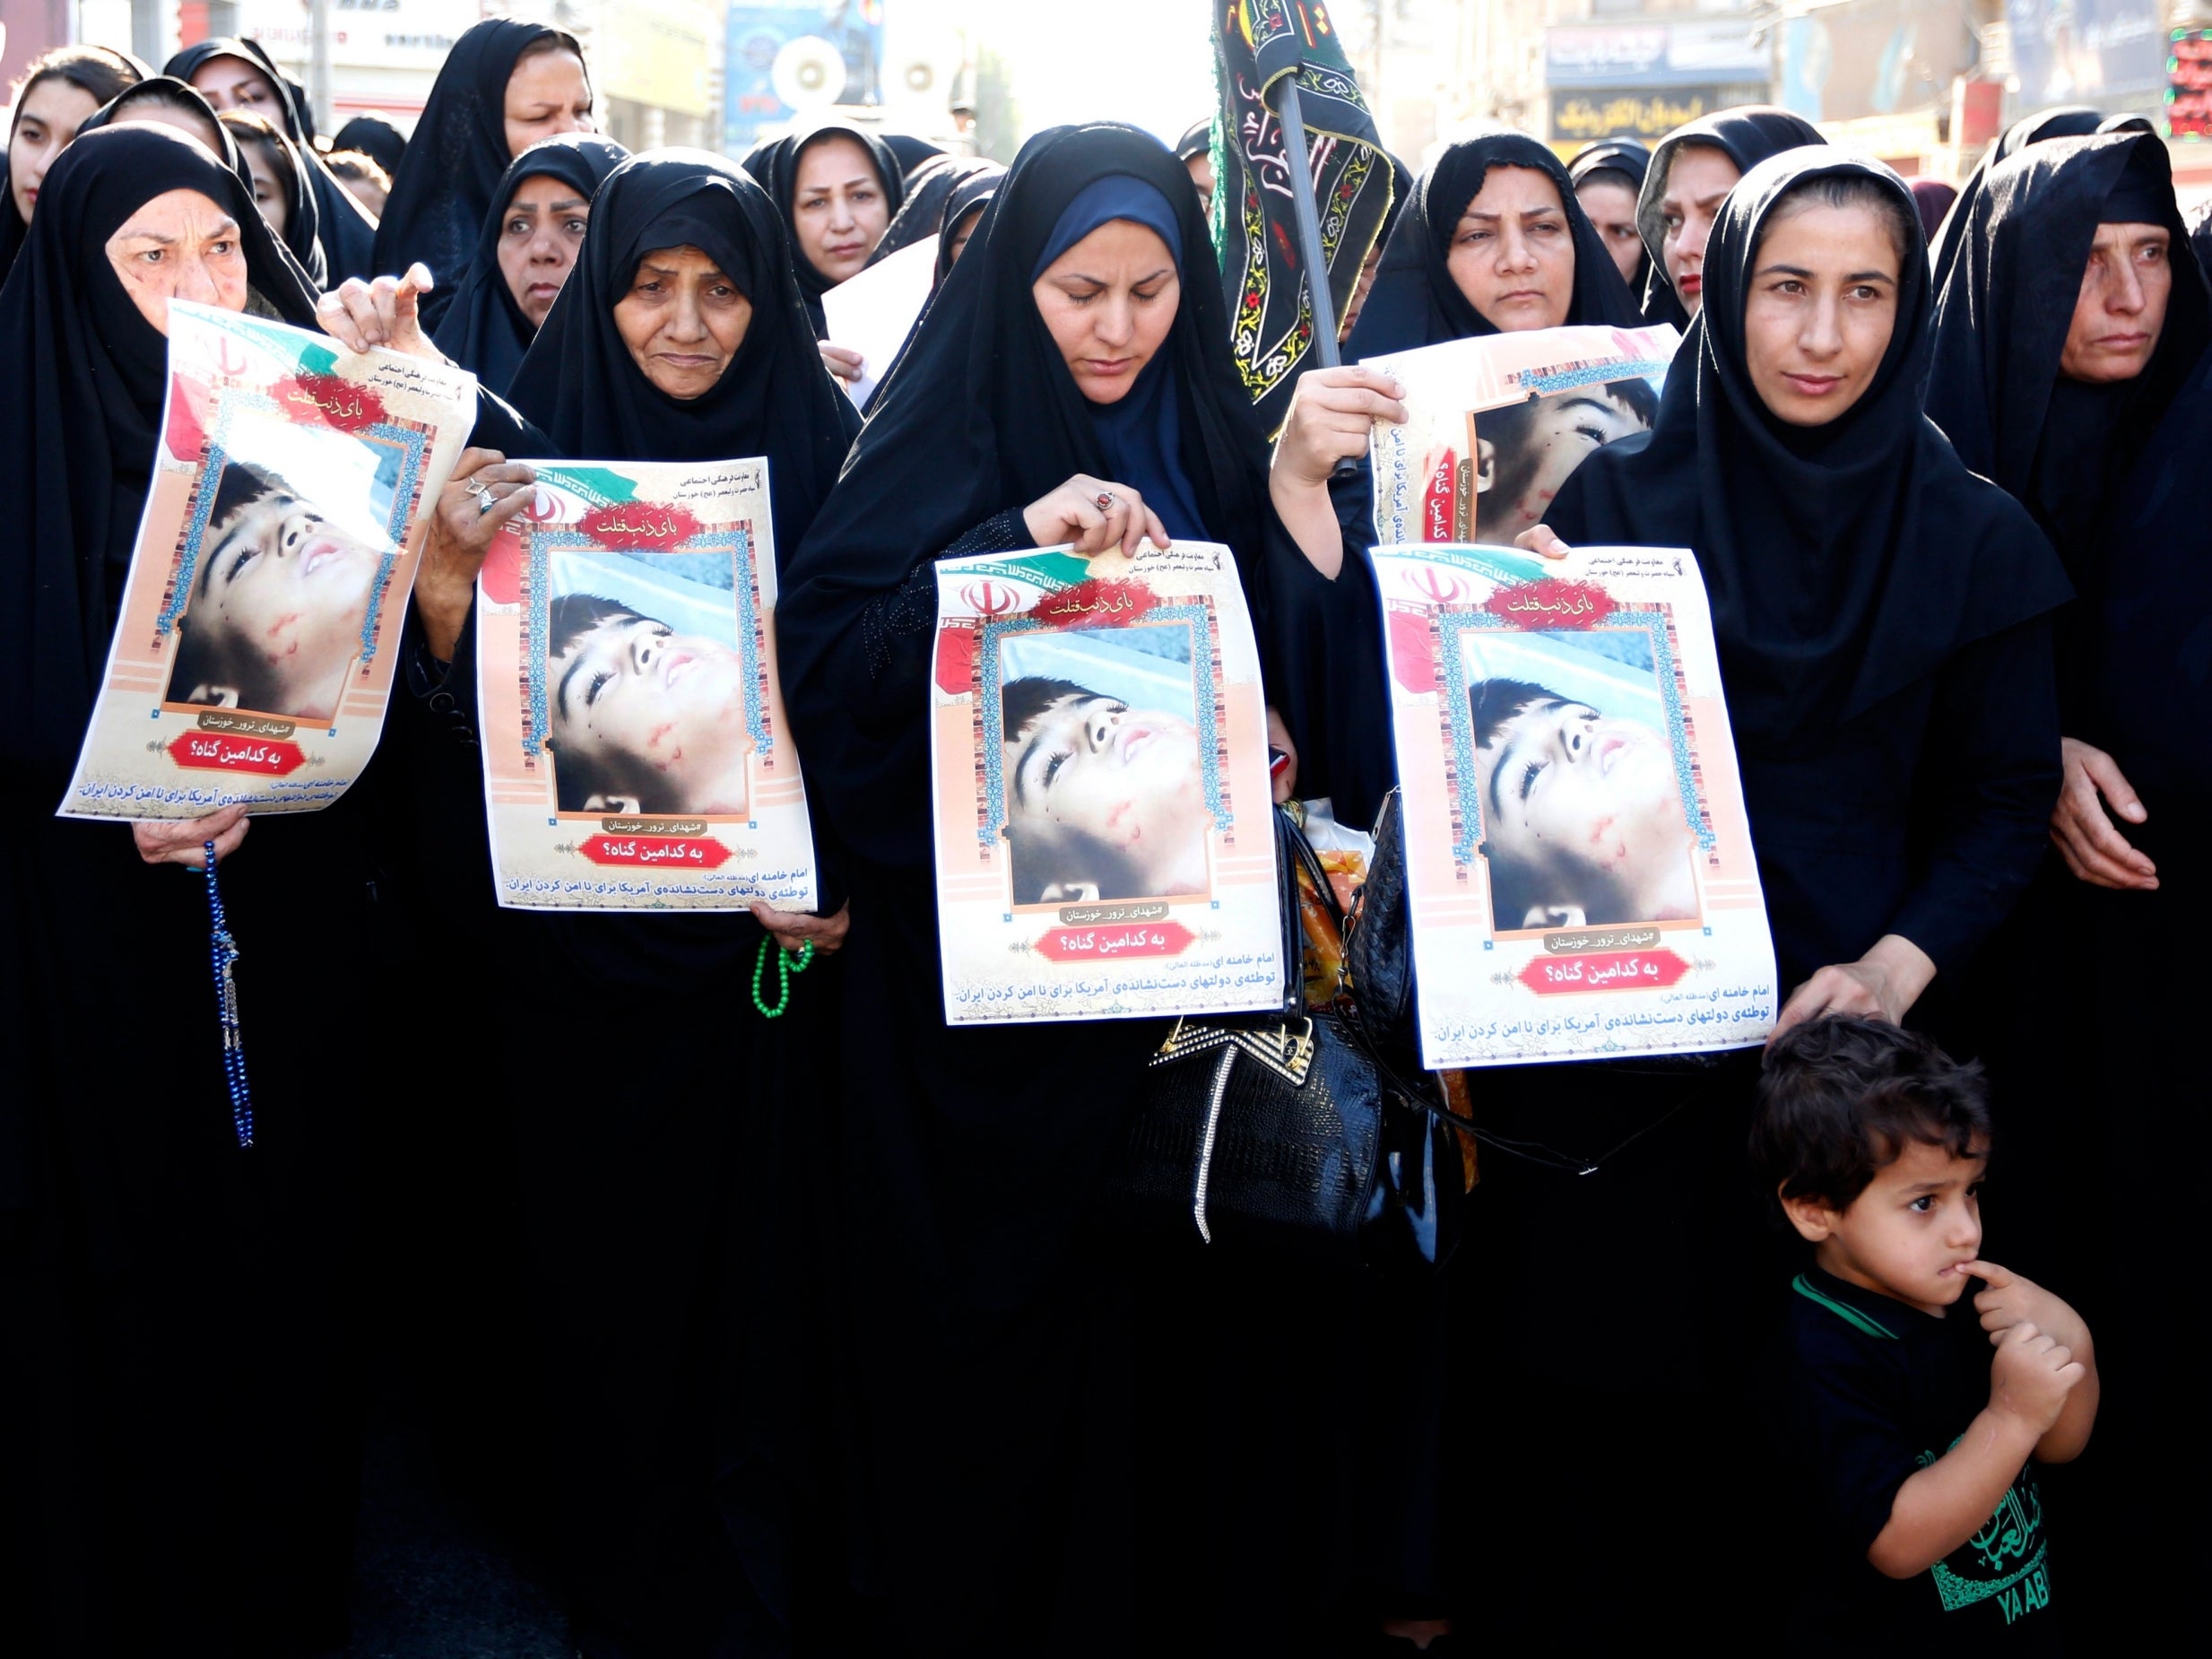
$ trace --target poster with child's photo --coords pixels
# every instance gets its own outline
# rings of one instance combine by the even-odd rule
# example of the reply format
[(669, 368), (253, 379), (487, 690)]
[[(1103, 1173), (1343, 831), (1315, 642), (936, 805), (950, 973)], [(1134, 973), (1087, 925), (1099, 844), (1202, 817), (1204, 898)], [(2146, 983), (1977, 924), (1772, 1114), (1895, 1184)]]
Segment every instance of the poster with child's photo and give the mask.
[(1558, 561), (1502, 547), (1431, 544), (1375, 549), (1372, 558), (1384, 605), (1424, 1060), (1434, 1068), (1720, 1049), (1761, 1043), (1776, 1016), (1776, 974), (1702, 580), (1687, 551), (1582, 547)]
[(342, 796), (366, 764), (379, 736), (429, 503), (451, 472), (474, 417), (474, 379), (460, 370), (383, 352), (354, 355), (320, 334), (179, 301), (171, 309), (168, 394), (156, 463), (100, 696), (61, 814), (73, 817), (190, 818), (243, 802), (256, 813), (315, 811)]
[(544, 909), (745, 909), (757, 899), (791, 911), (813, 909), (819, 897), (805, 792), (777, 685), (773, 627), (776, 576), (764, 460), (697, 465), (536, 463), (536, 498), (496, 541), (479, 579), (476, 612), (479, 708), (496, 890), (502, 907)]
[(1550, 501), (1580, 462), (1600, 447), (1652, 429), (1667, 370), (1680, 338), (1671, 325), (1635, 329), (1582, 326), (1466, 338), (1365, 360), (1396, 378), (1406, 389), (1407, 422), (1375, 421), (1370, 444), (1375, 543), (1479, 542), (1503, 546), (1543, 518)]
[(931, 729), (941, 947), (948, 1020), (956, 1024), (1229, 1012), (1279, 1006), (1282, 983), (1264, 712), (1254, 641), (1232, 555), (1212, 543), (1184, 543), (1089, 559), (1055, 549), (941, 562)]

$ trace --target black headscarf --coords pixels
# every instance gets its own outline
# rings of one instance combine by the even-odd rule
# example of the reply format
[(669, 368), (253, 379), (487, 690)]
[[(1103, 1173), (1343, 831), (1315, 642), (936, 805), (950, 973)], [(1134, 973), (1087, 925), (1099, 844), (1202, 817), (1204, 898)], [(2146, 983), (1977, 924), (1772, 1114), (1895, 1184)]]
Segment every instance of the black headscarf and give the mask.
[(438, 287), (423, 303), (426, 322), (437, 323), (467, 266), (486, 215), (511, 161), (503, 117), (507, 86), (524, 51), (550, 37), (582, 60), (584, 51), (573, 36), (541, 24), (489, 19), (473, 25), (456, 41), (441, 67), (408, 146), (377, 229), (371, 262), (378, 274), (401, 274), (418, 259), (429, 266)]
[(589, 203), (608, 175), (630, 154), (629, 151), (611, 139), (586, 134), (564, 134), (535, 143), (515, 159), (498, 185), (468, 270), (457, 284), (433, 336), (440, 351), (476, 376), (486, 390), (505, 396), (536, 332), (515, 300), (499, 262), (499, 250), (508, 206), (525, 179), (540, 175), (559, 178)]
[[(215, 109), (188, 81), (179, 81), (175, 75), (149, 75), (135, 86), (127, 86), (84, 118), (84, 125), (76, 129), (78, 138), (113, 126), (139, 104), (168, 104), (180, 106), (207, 117), (207, 125), (215, 129), (214, 157), (238, 176), (250, 202), (254, 193), (254, 176), (229, 128), (215, 117)], [(262, 211), (256, 207), (253, 217), (259, 220)]]
[(1389, 238), (1374, 285), (1345, 349), (1348, 358), (1362, 359), (1498, 331), (1465, 297), (1446, 265), (1447, 256), (1460, 219), (1494, 167), (1521, 167), (1541, 172), (1555, 184), (1570, 229), (1574, 252), (1574, 289), (1566, 323), (1633, 326), (1639, 321), (1633, 300), (1598, 232), (1581, 207), (1566, 169), (1550, 148), (1520, 133), (1500, 131), (1451, 145), (1418, 183)]
[(863, 725), (833, 689), (835, 658), (858, 649), (863, 617), (974, 525), (1039, 498), (1078, 472), (1113, 477), (1097, 410), (1077, 387), (1035, 305), (1034, 272), (1071, 203), (1099, 180), (1121, 177), (1151, 187), (1173, 214), (1184, 274), (1177, 317), (1157, 360), (1175, 439), (1165, 460), (1179, 473), (1207, 537), (1236, 550), (1255, 611), (1265, 610), (1264, 585), (1255, 567), (1273, 517), (1265, 499), (1264, 450), (1228, 354), (1228, 333), (1218, 282), (1202, 265), (1208, 241), (1194, 188), (1175, 156), (1151, 136), (1119, 123), (1053, 128), (1030, 139), (1002, 181), (960, 261), (950, 271), (863, 432), (844, 475), (789, 569), (777, 625), (787, 700), (806, 760), (810, 789), (840, 837), (877, 864), (920, 866), (929, 860), (926, 710), (919, 697), (888, 725)]
[[(2078, 586), (2088, 575), (2085, 549), (2097, 539), (2112, 489), (2212, 336), (2212, 315), (2203, 274), (2186, 253), (2186, 232), (2174, 201), (2166, 148), (2155, 135), (2130, 132), (2043, 140), (2027, 146), (1983, 178), (1963, 228), (1964, 255), (1937, 295), (1935, 371), (1928, 408), (1969, 467), (1990, 477), (2028, 507), (2058, 546)], [(2172, 237), (2172, 291), (2160, 343), (2145, 374), (2127, 382), (2095, 387), (2060, 379), (2058, 367), (2097, 225), (2108, 220), (2165, 224)]]
[(103, 65), (122, 90), (149, 76), (151, 70), (133, 55), (108, 48), (85, 45), (65, 49), (74, 64), (50, 66), (28, 77), (14, 97), (7, 135), (7, 150), (0, 152), (0, 282), (4, 282), (27, 235), (29, 226), (14, 208), (9, 159), (27, 95), (35, 86), (56, 79), (103, 103), (103, 85), (83, 86), (77, 77)]
[(351, 150), (369, 156), (381, 166), (388, 178), (395, 175), (407, 146), (407, 138), (393, 122), (379, 114), (364, 114), (352, 117), (341, 126), (332, 142), (333, 152)]
[(896, 221), (906, 197), (905, 174), (895, 152), (881, 137), (846, 120), (832, 120), (756, 146), (744, 159), (743, 169), (763, 187), (782, 217), (800, 291), (818, 338), (827, 337), (827, 325), (820, 297), (832, 285), (800, 248), (793, 219), (800, 158), (816, 143), (830, 137), (846, 137), (858, 143), (870, 158), (885, 195), (888, 213)]
[(238, 130), (226, 120), (222, 124), (243, 158), (247, 143), (272, 143), (275, 152), (273, 169), (284, 193), (286, 224), (282, 239), (318, 291), (329, 286), (325, 255), (319, 238), (319, 215), (308, 166), (280, 125), (271, 121), (266, 133)]
[(986, 207), (1003, 180), (1007, 169), (996, 162), (984, 162), (965, 176), (944, 200), (936, 229), (940, 239), (936, 264), (936, 282), (941, 285), (954, 263), (950, 245), (952, 233), (969, 212)]
[(933, 162), (949, 158), (947, 152), (938, 145), (920, 137), (902, 133), (885, 133), (880, 141), (893, 153), (903, 178), (917, 174)]
[(873, 265), (900, 250), (941, 230), (946, 203), (968, 178), (980, 175), (996, 176), (1005, 170), (999, 164), (980, 159), (940, 157), (917, 169), (906, 181), (906, 194), (868, 262)]
[(0, 655), (17, 676), (16, 710), (4, 725), (3, 770), (58, 791), (82, 737), (108, 650), (151, 475), (164, 395), (168, 345), (122, 287), (105, 255), (105, 243), (146, 201), (172, 189), (195, 189), (219, 204), (239, 222), (251, 290), (287, 323), (313, 326), (314, 293), (296, 262), (266, 229), (247, 185), (195, 141), (168, 127), (134, 125), (84, 134), (55, 161), (17, 267), (0, 294), (0, 360), (9, 365), (10, 395), (0, 399), (0, 480), (13, 531), (0, 581)]
[(1209, 155), (1210, 151), (1213, 118), (1210, 115), (1195, 122), (1184, 132), (1175, 146), (1175, 153), (1178, 160), (1184, 161)]
[(2106, 117), (2102, 112), (2089, 106), (2059, 106), (2038, 111), (2014, 123), (1983, 153), (1958, 193), (1931, 243), (1936, 291), (1939, 295), (1958, 259), (1966, 226), (1993, 170), (2032, 145), (2060, 138), (2086, 136), (2107, 130), (2149, 130), (2147, 124), (2134, 117)]
[(221, 37), (202, 41), (178, 53), (165, 67), (165, 73), (189, 83), (196, 70), (216, 56), (234, 56), (247, 63), (269, 82), (278, 96), (277, 118), (300, 156), (317, 202), (319, 239), (325, 254), (327, 282), (334, 286), (351, 277), (368, 278), (375, 274), (371, 263), (377, 222), (327, 168), (315, 147), (313, 117), (302, 88), (284, 74), (259, 42), (248, 38)]
[[(1670, 374), (1653, 430), (1605, 447), (1578, 466), (1555, 503), (1549, 522), (1569, 543), (1688, 546), (1707, 585), (1735, 739), (1747, 754), (1777, 755), (1921, 680), (1965, 646), (2056, 607), (2069, 595), (2060, 568), (2016, 503), (1965, 467), (1921, 409), (1933, 346), (1925, 248), (1904, 183), (1882, 164), (1817, 147), (1775, 155), (1749, 170), (1720, 210), (1705, 262), (1705, 301)], [(1895, 332), (1874, 380), (1852, 409), (1823, 428), (1793, 428), (1771, 415), (1753, 387), (1746, 357), (1744, 310), (1760, 233), (1779, 197), (1795, 183), (1818, 178), (1869, 178), (1894, 195), (1912, 230), (1901, 272)]]
[[(700, 152), (665, 148), (633, 158), (614, 169), (600, 187), (578, 262), (515, 377), (511, 399), (567, 458), (681, 462), (766, 456), (779, 564), (788, 567), (808, 526), (834, 484), (860, 423), (856, 410), (824, 369), (797, 293), (780, 219), (761, 189), (725, 160)], [(752, 318), (736, 358), (713, 389), (688, 402), (669, 397), (645, 380), (615, 328), (612, 314), (645, 253), (683, 244), (700, 248), (753, 302)]]
[(1661, 204), (1675, 152), (1685, 143), (1702, 143), (1723, 152), (1743, 173), (1771, 156), (1799, 147), (1826, 144), (1826, 140), (1808, 119), (1774, 106), (1746, 105), (1713, 112), (1668, 133), (1652, 154), (1638, 202), (1637, 219), (1650, 264), (1645, 288), (1640, 298), (1644, 317), (1651, 324), (1668, 323), (1686, 328), (1690, 317), (1674, 288), (1664, 261)]
[[(1584, 145), (1567, 163), (1569, 178), (1577, 189), (1594, 176), (1608, 172), (1618, 175), (1634, 195), (1640, 195), (1651, 162), (1651, 151), (1634, 138), (1612, 138)], [(1650, 248), (1643, 249), (1635, 276), (1627, 281), (1631, 294), (1639, 303), (1651, 280), (1652, 263)]]

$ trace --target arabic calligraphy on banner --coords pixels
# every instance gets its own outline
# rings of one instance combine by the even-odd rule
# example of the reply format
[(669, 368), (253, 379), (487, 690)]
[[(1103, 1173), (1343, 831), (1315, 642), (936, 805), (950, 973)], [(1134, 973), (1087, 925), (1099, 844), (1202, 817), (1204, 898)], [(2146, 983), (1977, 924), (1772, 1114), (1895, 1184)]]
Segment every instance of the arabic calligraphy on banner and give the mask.
[(1776, 1014), (1775, 966), (1738, 777), (1702, 578), (1687, 551), (1584, 547), (1557, 561), (1504, 547), (1444, 543), (1376, 547), (1371, 556), (1384, 611), (1425, 1064), (1438, 1068), (1748, 1047), (1764, 1039)]
[(1648, 92), (1554, 89), (1550, 98), (1551, 133), (1554, 138), (1583, 142), (1625, 135), (1652, 140), (1723, 105), (1719, 87), (1693, 87)]
[(948, 1020), (965, 1024), (1260, 1010), (1280, 1005), (1283, 980), (1263, 706), (1255, 643), (1232, 556), (1219, 545), (1184, 542), (1087, 560), (1062, 549), (941, 561), (931, 721), (940, 945)]
[(244, 803), (256, 814), (320, 810), (345, 794), (375, 751), (392, 686), (399, 634), (433, 499), (449, 475), (474, 417), (474, 378), (461, 370), (384, 352), (350, 354), (325, 335), (182, 300), (172, 303), (164, 423), (109, 656), (62, 816), (187, 819)]
[(478, 696), (495, 881), (502, 907), (542, 909), (743, 909), (759, 899), (787, 910), (812, 910), (819, 898), (809, 812), (776, 679), (773, 627), (776, 568), (764, 460), (702, 464), (536, 463), (537, 500), (495, 543), (480, 578), (477, 605)]

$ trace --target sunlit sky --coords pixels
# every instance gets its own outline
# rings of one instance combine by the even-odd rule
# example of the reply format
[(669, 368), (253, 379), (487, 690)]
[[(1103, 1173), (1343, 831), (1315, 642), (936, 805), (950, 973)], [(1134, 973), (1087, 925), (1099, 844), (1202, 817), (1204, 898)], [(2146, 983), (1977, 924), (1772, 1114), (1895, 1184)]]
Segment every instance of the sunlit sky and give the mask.
[[(991, 45), (1011, 66), (1024, 133), (1071, 121), (1113, 118), (1140, 126), (1170, 142), (1210, 109), (1213, 90), (1209, 38), (1210, 0), (1115, 0), (1097, 8), (1039, 3), (1036, 0), (969, 0), (943, 7), (948, 21), (966, 30), (971, 43)], [(932, 4), (942, 0), (888, 0), (888, 4)]]

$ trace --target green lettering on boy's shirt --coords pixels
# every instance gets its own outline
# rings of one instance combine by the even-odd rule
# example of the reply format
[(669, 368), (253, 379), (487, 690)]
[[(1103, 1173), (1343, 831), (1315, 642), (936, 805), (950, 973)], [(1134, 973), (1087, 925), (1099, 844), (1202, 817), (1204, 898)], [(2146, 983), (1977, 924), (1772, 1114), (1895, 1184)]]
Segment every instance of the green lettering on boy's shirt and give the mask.
[[(2032, 1465), (2025, 1464), (1988, 1522), (1951, 1555), (1930, 1568), (1945, 1612), (1956, 1611), (1996, 1597), (2007, 1625), (2049, 1604), (2050, 1595), (2043, 1505)], [(1934, 1461), (1936, 1454), (1922, 1454), (1922, 1465)]]

